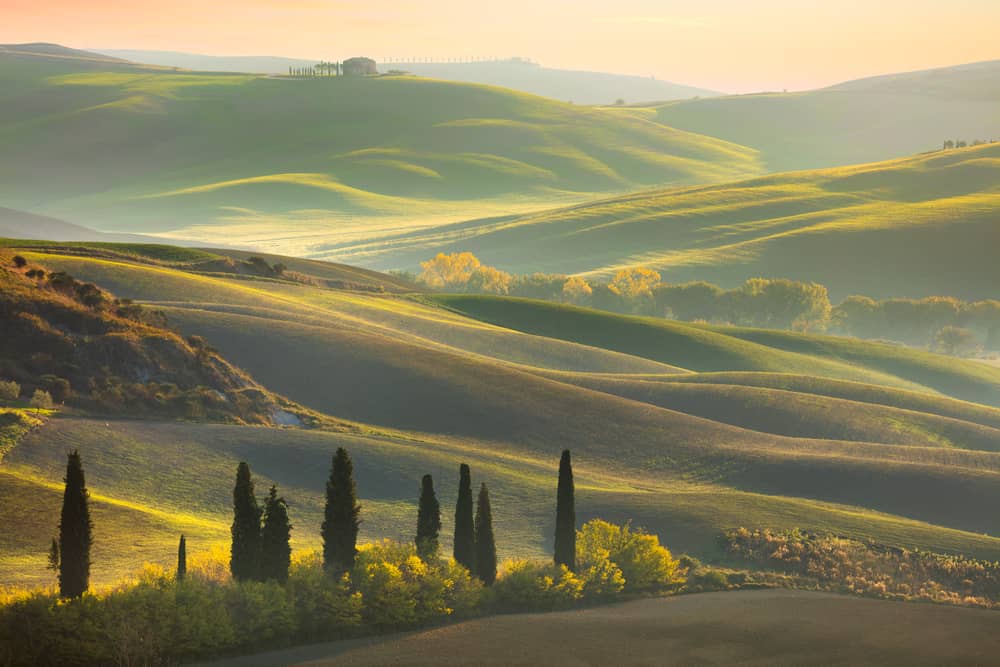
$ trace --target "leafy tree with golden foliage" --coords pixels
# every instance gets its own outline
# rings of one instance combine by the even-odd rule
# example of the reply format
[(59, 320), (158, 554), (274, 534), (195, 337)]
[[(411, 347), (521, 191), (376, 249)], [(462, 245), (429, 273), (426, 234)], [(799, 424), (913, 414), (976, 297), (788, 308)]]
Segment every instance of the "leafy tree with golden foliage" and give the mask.
[(448, 254), (440, 253), (432, 259), (421, 263), (422, 272), (419, 277), (420, 281), (431, 287), (438, 288), (463, 288), (467, 286), (474, 273), (481, 267), (481, 263), (477, 257), (470, 252)]
[(577, 276), (571, 276), (565, 282), (562, 289), (562, 297), (565, 302), (571, 303), (579, 305), (587, 302), (593, 293), (591, 286), (585, 279)]
[(633, 267), (619, 270), (608, 286), (611, 291), (626, 299), (635, 299), (652, 296), (652, 290), (661, 283), (661, 274), (654, 270), (643, 267)]

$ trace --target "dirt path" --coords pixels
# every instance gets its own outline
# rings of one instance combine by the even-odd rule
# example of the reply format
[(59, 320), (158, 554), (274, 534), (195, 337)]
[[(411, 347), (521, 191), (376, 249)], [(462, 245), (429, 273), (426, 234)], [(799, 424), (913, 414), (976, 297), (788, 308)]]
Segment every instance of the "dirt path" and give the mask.
[(417, 632), (356, 641), (322, 644), (216, 663), (212, 667), (273, 667), (290, 665), (316, 667), (361, 667), (391, 665), (430, 667), (531, 665), (590, 666), (702, 665), (725, 664), (758, 665), (977, 665), (996, 664), (1000, 657), (1000, 612), (926, 604), (891, 602), (809, 592), (780, 590), (715, 593), (645, 600), (581, 611), (490, 617)]

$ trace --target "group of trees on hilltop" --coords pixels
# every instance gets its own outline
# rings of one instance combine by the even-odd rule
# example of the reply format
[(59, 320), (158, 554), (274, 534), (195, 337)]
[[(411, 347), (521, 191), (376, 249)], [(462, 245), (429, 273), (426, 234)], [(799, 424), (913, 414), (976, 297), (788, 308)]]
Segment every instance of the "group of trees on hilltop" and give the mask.
[(588, 306), (607, 311), (706, 322), (788, 330), (841, 333), (864, 338), (892, 340), (960, 356), (971, 355), (980, 350), (1000, 350), (1000, 301), (964, 302), (951, 297), (901, 298), (877, 301), (865, 296), (852, 296), (835, 306), (831, 302), (825, 285), (784, 279), (751, 278), (739, 287), (727, 290), (705, 281), (678, 284), (665, 282), (659, 272), (645, 267), (622, 268), (606, 281), (588, 280), (582, 277), (551, 274), (512, 275), (484, 264), (470, 252), (440, 254), (421, 265), (423, 270), (415, 279), (430, 287), (447, 291), (509, 295)]
[(948, 139), (943, 142), (943, 150), (949, 150), (959, 148), (964, 148), (970, 146), (977, 146), (995, 143), (995, 139), (990, 139), (989, 141), (981, 139), (975, 139), (971, 141), (961, 140), (956, 140)]

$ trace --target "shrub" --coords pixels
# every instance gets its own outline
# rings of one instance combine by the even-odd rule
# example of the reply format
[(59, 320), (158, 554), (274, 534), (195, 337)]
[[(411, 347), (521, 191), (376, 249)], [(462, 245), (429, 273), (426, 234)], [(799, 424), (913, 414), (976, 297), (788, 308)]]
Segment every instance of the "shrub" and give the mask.
[(18, 268), (24, 268), (27, 264), (27, 260), (23, 256), (19, 255), (15, 255), (13, 258), (13, 265)]
[(0, 380), (0, 400), (13, 401), (17, 400), (20, 396), (21, 388), (17, 382), (11, 381)]
[(619, 568), (624, 579), (624, 590), (631, 592), (667, 587), (682, 581), (677, 571), (678, 561), (673, 558), (669, 550), (661, 545), (657, 536), (648, 534), (641, 529), (633, 530), (629, 522), (621, 527), (602, 520), (596, 519), (583, 525), (577, 536), (577, 558), (582, 571), (588, 571), (607, 559)]
[(581, 598), (583, 594), (583, 581), (563, 565), (557, 566), (550, 563), (543, 563), (527, 560), (507, 560), (503, 566), (501, 575), (492, 588), (494, 602), (499, 609), (507, 611), (520, 610), (533, 610), (538, 611), (565, 608)]

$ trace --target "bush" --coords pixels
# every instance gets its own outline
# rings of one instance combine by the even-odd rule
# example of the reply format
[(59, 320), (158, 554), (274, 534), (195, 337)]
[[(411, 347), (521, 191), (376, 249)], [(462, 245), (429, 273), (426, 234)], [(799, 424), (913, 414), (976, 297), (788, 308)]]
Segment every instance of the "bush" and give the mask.
[(13, 263), (15, 267), (19, 268), (23, 268), (27, 265), (27, 261), (24, 257), (16, 254), (13, 258)]
[(543, 563), (527, 560), (508, 560), (502, 566), (500, 576), (492, 588), (493, 600), (498, 609), (505, 611), (541, 611), (566, 608), (583, 596), (583, 581), (563, 565), (557, 566), (550, 563)]
[(21, 388), (17, 382), (11, 381), (0, 380), (0, 400), (13, 401), (17, 400), (20, 396)]
[(602, 561), (609, 561), (619, 568), (624, 579), (624, 590), (630, 592), (665, 588), (683, 581), (678, 572), (678, 561), (673, 558), (669, 550), (660, 545), (658, 537), (647, 533), (641, 529), (632, 530), (630, 523), (618, 526), (599, 519), (595, 519), (583, 525), (577, 536), (577, 558), (581, 571), (589, 572), (594, 568), (601, 568)]

